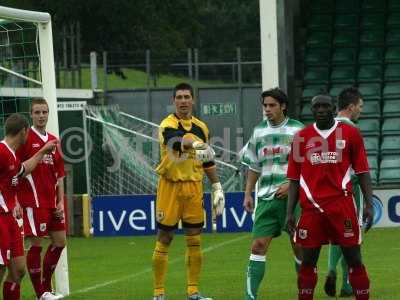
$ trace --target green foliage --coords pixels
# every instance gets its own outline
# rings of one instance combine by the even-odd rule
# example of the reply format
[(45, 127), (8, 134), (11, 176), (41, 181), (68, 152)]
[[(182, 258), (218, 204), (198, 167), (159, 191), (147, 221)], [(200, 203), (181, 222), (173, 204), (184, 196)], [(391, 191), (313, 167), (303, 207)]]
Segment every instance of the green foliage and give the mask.
[(2, 5), (23, 9), (31, 9), (41, 11), (47, 11), (52, 15), (54, 30), (55, 48), (61, 49), (62, 45), (60, 38), (61, 30), (63, 26), (79, 21), (81, 26), (83, 54), (94, 50), (99, 51), (116, 51), (138, 49), (151, 49), (154, 57), (168, 58), (172, 62), (180, 49), (191, 48), (219, 48), (218, 55), (224, 55), (225, 49), (233, 49), (238, 46), (250, 48), (259, 48), (259, 17), (258, 0), (249, 0), (245, 1), (235, 0), (133, 0), (129, 1), (111, 0), (71, 0), (65, 1), (43, 0), (4, 0)]

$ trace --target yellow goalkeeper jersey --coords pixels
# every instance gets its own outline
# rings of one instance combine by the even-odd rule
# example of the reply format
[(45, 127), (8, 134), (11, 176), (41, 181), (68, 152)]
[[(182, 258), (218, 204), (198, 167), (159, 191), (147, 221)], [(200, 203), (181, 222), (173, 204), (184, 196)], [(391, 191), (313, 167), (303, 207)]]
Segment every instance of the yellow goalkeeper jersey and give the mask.
[(181, 141), (183, 137), (190, 137), (198, 141), (208, 143), (209, 139), (209, 131), (205, 123), (192, 116), (191, 119), (179, 119), (175, 114), (171, 114), (162, 121), (160, 125), (159, 135), (160, 147), (160, 162), (156, 169), (157, 173), (165, 179), (176, 182), (179, 181), (202, 181), (204, 173), (203, 168), (214, 165), (214, 163), (203, 163), (195, 159), (195, 152), (193, 149), (185, 150), (182, 146)]

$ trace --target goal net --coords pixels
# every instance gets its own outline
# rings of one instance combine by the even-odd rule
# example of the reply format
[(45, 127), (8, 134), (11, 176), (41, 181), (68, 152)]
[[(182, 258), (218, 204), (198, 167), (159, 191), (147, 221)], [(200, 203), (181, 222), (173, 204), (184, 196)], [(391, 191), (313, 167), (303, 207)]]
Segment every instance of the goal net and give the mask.
[[(29, 118), (30, 102), (32, 98), (39, 97), (43, 97), (48, 101), (49, 105), (50, 111), (57, 112), (56, 91), (53, 50), (51, 23), (50, 15), (46, 13), (37, 12), (14, 9), (0, 6), (0, 119), (1, 127), (0, 134), (2, 139), (4, 134), (3, 129), (3, 125), (6, 118), (11, 114), (17, 112), (21, 113)], [(58, 124), (57, 113), (49, 114), (48, 130), (58, 135)]]
[[(4, 121), (11, 114), (16, 112), (23, 113), (29, 120), (30, 105), (32, 98), (42, 97), (47, 100), (50, 112), (47, 129), (58, 136), (59, 132), (56, 97), (56, 88), (51, 21), (50, 15), (46, 13), (22, 10), (0, 6), (0, 138), (4, 138)], [(57, 292), (65, 296), (69, 294), (69, 285), (67, 255), (68, 250), (64, 249), (55, 272)]]
[[(159, 161), (158, 125), (120, 111), (117, 106), (106, 106), (100, 107), (88, 106), (86, 110), (87, 150), (90, 156), (87, 161), (88, 181), (91, 196), (100, 195), (150, 194), (156, 194), (158, 176), (154, 170)], [(226, 192), (243, 190), (243, 176), (236, 161), (236, 153), (220, 147), (214, 146), (217, 156), (217, 171), (223, 187)], [(205, 179), (205, 191), (210, 191), (209, 181)], [(218, 157), (225, 157), (223, 162)]]

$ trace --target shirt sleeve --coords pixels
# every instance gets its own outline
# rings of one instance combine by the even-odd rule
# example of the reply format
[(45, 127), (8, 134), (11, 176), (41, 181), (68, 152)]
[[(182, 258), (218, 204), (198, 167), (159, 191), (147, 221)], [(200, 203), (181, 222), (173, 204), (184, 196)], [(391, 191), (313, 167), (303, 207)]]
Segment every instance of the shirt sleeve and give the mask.
[(22, 145), (17, 149), (17, 151), (15, 153), (19, 160), (22, 162), (26, 160), (27, 153), (26, 149), (27, 143), (26, 143)]
[(57, 173), (57, 179), (59, 179), (65, 177), (65, 171), (63, 158), (61, 149), (60, 149), (58, 145), (55, 155), (55, 169)]
[(357, 128), (353, 128), (350, 140), (350, 158), (353, 170), (354, 170), (355, 174), (357, 174), (369, 172), (369, 167), (366, 153), (363, 139), (358, 129)]
[(289, 154), (287, 176), (288, 179), (296, 180), (300, 180), (301, 167), (301, 163), (299, 159), (301, 156), (301, 150), (302, 144), (301, 144), (299, 136), (297, 132), (292, 142), (291, 146), (291, 150)]
[(240, 162), (245, 165), (250, 169), (258, 173), (261, 173), (262, 169), (262, 165), (257, 154), (256, 143), (256, 138), (254, 134), (254, 132), (251, 137), (247, 143), (240, 152)]

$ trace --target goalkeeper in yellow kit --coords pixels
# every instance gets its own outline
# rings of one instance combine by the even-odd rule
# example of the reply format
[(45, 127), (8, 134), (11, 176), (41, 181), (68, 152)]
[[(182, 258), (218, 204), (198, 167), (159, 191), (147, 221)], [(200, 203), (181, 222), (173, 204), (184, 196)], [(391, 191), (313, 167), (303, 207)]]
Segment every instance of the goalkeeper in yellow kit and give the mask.
[(156, 217), (158, 230), (156, 244), (153, 255), (154, 295), (153, 300), (166, 300), (164, 285), (168, 261), (168, 249), (180, 220), (184, 228), (187, 248), (186, 253), (187, 279), (187, 290), (188, 300), (213, 300), (201, 295), (198, 288), (199, 278), (202, 263), (201, 240), (200, 236), (204, 221), (203, 198), (203, 178), (205, 173), (212, 184), (212, 204), (217, 216), (223, 212), (225, 200), (223, 191), (217, 175), (214, 160), (214, 151), (209, 145), (209, 132), (205, 123), (192, 116), (192, 109), (194, 104), (193, 89), (189, 84), (181, 83), (174, 88), (173, 102), (175, 106), (175, 113), (168, 116), (160, 124), (159, 138), (161, 151), (160, 163), (156, 170), (160, 177), (158, 185), (156, 205)]

